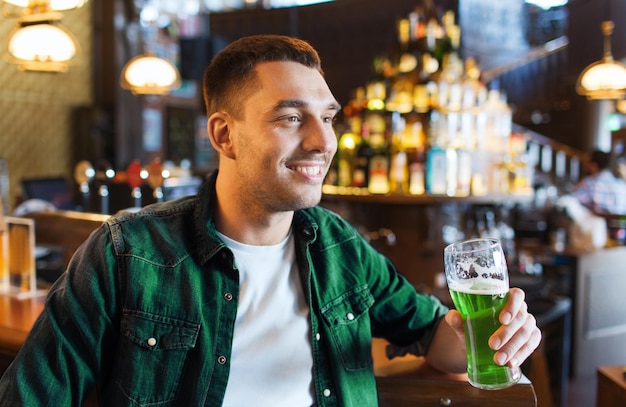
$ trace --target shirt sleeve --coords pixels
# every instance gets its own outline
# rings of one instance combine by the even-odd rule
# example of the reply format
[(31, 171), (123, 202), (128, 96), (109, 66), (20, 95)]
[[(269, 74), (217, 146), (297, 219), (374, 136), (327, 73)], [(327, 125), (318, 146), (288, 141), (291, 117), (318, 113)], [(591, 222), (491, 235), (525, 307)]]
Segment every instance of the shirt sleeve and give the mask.
[(403, 354), (410, 353), (420, 356), (425, 355), (433, 338), (438, 325), (449, 308), (434, 296), (417, 292), (415, 288), (405, 277), (398, 273), (390, 261), (376, 252), (376, 256), (380, 256), (380, 268), (376, 282), (372, 286), (372, 292), (376, 301), (369, 311), (372, 319), (372, 336), (385, 338), (392, 345), (389, 351), (396, 356)]
[(47, 295), (45, 307), (13, 362), (0, 379), (0, 406), (63, 406), (80, 405), (97, 383), (100, 371), (111, 361), (107, 359), (114, 335), (109, 335), (114, 317), (116, 300), (115, 295), (117, 283), (113, 272), (107, 272), (115, 264), (107, 226), (102, 226), (77, 250), (66, 271), (54, 284)]

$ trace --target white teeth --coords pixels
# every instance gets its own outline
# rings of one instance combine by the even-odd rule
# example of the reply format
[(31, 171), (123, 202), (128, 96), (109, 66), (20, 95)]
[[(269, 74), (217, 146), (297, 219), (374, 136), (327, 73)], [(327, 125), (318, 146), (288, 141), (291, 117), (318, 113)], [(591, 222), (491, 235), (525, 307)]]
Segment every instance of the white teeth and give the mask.
[(321, 167), (319, 166), (307, 166), (303, 167), (299, 166), (294, 168), (296, 169), (295, 170), (302, 173), (313, 176), (321, 173)]

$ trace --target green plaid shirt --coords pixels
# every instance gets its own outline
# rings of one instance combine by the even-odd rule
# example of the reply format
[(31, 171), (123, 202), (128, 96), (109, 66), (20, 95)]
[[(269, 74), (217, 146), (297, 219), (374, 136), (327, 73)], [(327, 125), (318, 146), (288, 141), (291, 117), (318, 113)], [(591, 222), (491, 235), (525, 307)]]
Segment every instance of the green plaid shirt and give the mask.
[[(76, 253), (66, 272), (49, 291), (45, 308), (15, 360), (0, 381), (0, 406), (79, 406), (86, 395), (96, 387), (102, 406), (221, 406), (229, 374), (233, 330), (238, 304), (239, 280), (232, 253), (218, 237), (212, 220), (215, 178), (214, 174), (196, 196), (150, 206), (138, 213), (115, 215), (91, 235)], [(296, 212), (293, 224), (299, 268), (310, 309), (311, 342), (314, 362), (313, 379), (317, 406), (377, 406), (377, 397), (371, 354), (371, 336), (383, 337), (398, 345), (426, 349), (436, 325), (447, 309), (432, 297), (418, 294), (407, 280), (397, 273), (388, 260), (377, 252), (346, 222), (324, 208), (316, 207)]]

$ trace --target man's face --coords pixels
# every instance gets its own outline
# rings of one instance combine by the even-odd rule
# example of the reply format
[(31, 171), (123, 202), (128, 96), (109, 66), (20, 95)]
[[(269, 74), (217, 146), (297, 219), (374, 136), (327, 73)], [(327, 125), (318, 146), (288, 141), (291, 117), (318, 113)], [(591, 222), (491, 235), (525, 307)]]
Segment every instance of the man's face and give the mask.
[(333, 127), (333, 121), (340, 108), (322, 76), (318, 71), (294, 62), (269, 62), (257, 65), (256, 70), (259, 87), (243, 104), (243, 118), (233, 120), (230, 128), (235, 150), (235, 166), (240, 182), (238, 186), (242, 199), (249, 199), (251, 205), (262, 205), (265, 211), (274, 212), (290, 211), (316, 205), (321, 200), (321, 186), (337, 147), (337, 142)]

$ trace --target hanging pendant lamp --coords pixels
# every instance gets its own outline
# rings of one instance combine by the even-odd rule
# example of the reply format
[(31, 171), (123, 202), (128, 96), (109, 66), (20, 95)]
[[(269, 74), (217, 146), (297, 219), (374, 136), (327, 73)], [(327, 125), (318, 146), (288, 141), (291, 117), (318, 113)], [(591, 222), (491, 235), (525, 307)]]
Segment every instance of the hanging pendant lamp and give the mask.
[(164, 95), (178, 88), (181, 83), (180, 73), (174, 64), (163, 58), (158, 57), (152, 52), (147, 52), (131, 59), (125, 66), (122, 71), (120, 78), (120, 84), (123, 89), (130, 90), (133, 94), (144, 95)]
[(54, 21), (42, 21), (32, 24), (25, 24), (21, 23), (9, 38), (5, 59), (9, 62), (17, 65), (20, 70), (52, 72), (66, 72), (72, 59), (76, 56), (78, 49), (78, 44), (70, 32), (66, 30)]
[(29, 8), (27, 7), (39, 6), (43, 5), (52, 10), (59, 11), (64, 11), (79, 8), (83, 6), (88, 0), (2, 0), (6, 3), (8, 3), (18, 7)]
[(593, 63), (585, 68), (578, 78), (576, 85), (576, 90), (578, 94), (585, 96), (589, 99), (593, 100), (622, 99), (626, 94), (626, 65), (618, 61), (614, 61), (611, 51), (611, 36), (613, 31), (614, 25), (612, 21), (604, 21), (602, 24), (602, 30), (604, 37), (604, 55), (602, 60)]
[[(25, 4), (25, 9), (17, 22), (16, 27), (8, 36), (4, 58), (7, 62), (17, 65), (19, 69), (30, 71), (59, 72), (66, 72), (77, 56), (79, 49), (78, 43), (74, 36), (61, 25), (62, 13), (52, 10), (51, 2), (32, 0), (24, 2), (23, 0), (10, 0), (12, 4), (21, 5)], [(62, 3), (67, 5), (69, 0), (64, 0)], [(70, 0), (75, 3), (80, 0)]]

